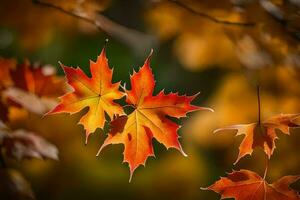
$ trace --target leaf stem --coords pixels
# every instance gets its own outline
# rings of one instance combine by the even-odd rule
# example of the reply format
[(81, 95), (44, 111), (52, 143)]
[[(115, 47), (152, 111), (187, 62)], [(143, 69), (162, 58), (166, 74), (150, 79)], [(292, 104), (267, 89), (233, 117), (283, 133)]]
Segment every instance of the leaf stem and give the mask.
[(269, 160), (267, 157), (266, 165), (263, 178), (265, 180), (267, 173), (269, 165)]
[(257, 97), (258, 111), (258, 124), (261, 124), (261, 107), (260, 92), (260, 87), (261, 86), (257, 85)]

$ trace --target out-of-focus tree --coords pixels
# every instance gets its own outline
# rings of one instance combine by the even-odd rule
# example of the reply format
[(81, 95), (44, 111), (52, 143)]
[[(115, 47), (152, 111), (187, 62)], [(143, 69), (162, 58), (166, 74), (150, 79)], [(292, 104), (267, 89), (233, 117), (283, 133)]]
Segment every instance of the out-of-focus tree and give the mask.
[[(51, 0), (27, 0), (23, 1), (18, 1), (13, 4), (8, 1), (4, 1), (3, 5), (1, 6), (0, 11), (2, 14), (0, 22), (5, 26), (15, 28), (20, 35), (22, 47), (28, 50), (33, 50), (50, 42), (55, 32), (62, 31), (71, 35), (78, 32), (89, 34), (93, 34), (98, 33), (97, 29), (111, 37), (130, 47), (137, 55), (141, 55), (141, 52), (154, 46), (156, 42), (155, 38), (151, 36), (117, 23), (100, 13), (109, 6), (111, 0), (69, 0), (65, 1)], [(12, 10), (14, 12), (5, 12), (8, 10)], [(34, 19), (39, 18), (38, 22)]]
[(60, 78), (56, 77), (53, 70), (55, 68), (48, 66), (38, 66), (34, 67), (27, 62), (21, 65), (17, 63), (14, 59), (6, 59), (0, 58), (0, 65), (2, 68), (1, 75), (3, 78), (0, 83), (1, 110), (0, 121), (0, 162), (1, 192), (0, 197), (4, 199), (34, 199), (35, 197), (30, 185), (22, 175), (22, 174), (8, 165), (14, 159), (18, 161), (29, 158), (48, 159), (58, 160), (58, 149), (42, 137), (32, 131), (22, 127), (13, 128), (13, 124), (28, 118), (31, 112), (41, 116), (50, 109), (57, 100), (56, 95), (65, 91), (63, 82)]
[(179, 61), (186, 67), (192, 70), (202, 69), (211, 66), (223, 66), (234, 68), (241, 66), (249, 68), (259, 68), (274, 65), (286, 65), (299, 67), (299, 36), (300, 28), (299, 3), (293, 1), (249, 0), (215, 1), (199, 1), (164, 0), (160, 1), (153, 1), (153, 5), (147, 14), (147, 19), (152, 29), (159, 37), (163, 41), (169, 40), (174, 37), (174, 52), (177, 56)]

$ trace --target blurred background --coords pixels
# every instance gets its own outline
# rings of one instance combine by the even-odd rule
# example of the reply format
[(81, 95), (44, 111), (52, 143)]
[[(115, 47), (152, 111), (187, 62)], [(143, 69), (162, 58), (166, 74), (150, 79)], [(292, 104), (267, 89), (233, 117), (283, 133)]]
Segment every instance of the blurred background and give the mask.
[[(265, 157), (260, 149), (255, 150), (252, 157), (243, 158), (236, 166), (232, 165), (236, 158), (242, 137), (234, 137), (234, 132), (213, 134), (213, 130), (230, 125), (257, 122), (257, 108), (256, 85), (260, 85), (261, 91), (262, 118), (265, 119), (275, 114), (300, 112), (300, 3), (296, 0), (171, 0), (62, 0), (0, 0), (0, 56), (4, 58), (14, 58), (20, 63), (28, 62), (54, 66), (59, 76), (63, 76), (58, 60), (68, 66), (79, 66), (89, 75), (89, 60), (95, 60), (108, 38), (107, 55), (110, 66), (114, 68), (114, 81), (129, 82), (129, 74), (141, 66), (153, 47), (154, 51), (151, 63), (156, 81), (156, 92), (164, 88), (169, 92), (191, 95), (201, 92), (193, 104), (215, 109), (214, 113), (202, 111), (191, 113), (188, 118), (179, 121), (184, 126), (179, 130), (181, 144), (189, 157), (183, 157), (177, 150), (167, 149), (154, 140), (155, 158), (148, 159), (145, 167), (140, 167), (136, 170), (132, 182), (128, 184), (129, 172), (127, 164), (122, 164), (123, 145), (108, 146), (97, 159), (96, 154), (105, 137), (99, 129), (91, 135), (88, 145), (84, 145), (85, 136), (83, 128), (75, 124), (86, 110), (71, 116), (63, 114), (41, 118), (41, 114), (18, 108), (9, 108), (9, 126), (13, 129), (24, 129), (32, 131), (45, 138), (57, 147), (59, 154), (59, 161), (34, 159), (18, 161), (7, 157), (6, 162), (13, 169), (10, 173), (15, 177), (22, 176), (29, 182), (36, 198), (46, 200), (87, 199), (185, 199), (219, 199), (219, 195), (209, 191), (202, 191), (199, 187), (206, 187), (231, 170), (243, 168), (253, 170), (262, 175), (265, 167)], [(293, 129), (290, 136), (279, 134), (274, 155), (271, 160), (267, 180), (271, 182), (285, 175), (300, 173), (299, 143), (300, 130)], [(299, 190), (300, 183), (296, 183), (292, 187)]]

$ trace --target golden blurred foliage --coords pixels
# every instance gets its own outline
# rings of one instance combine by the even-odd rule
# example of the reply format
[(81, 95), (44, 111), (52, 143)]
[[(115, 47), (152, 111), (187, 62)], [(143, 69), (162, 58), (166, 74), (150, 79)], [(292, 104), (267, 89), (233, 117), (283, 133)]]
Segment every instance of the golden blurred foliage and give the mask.
[[(202, 145), (206, 146), (215, 145), (228, 145), (228, 143), (232, 142), (232, 135), (221, 134), (215, 135), (211, 132), (216, 129), (222, 127), (239, 123), (249, 123), (257, 121), (257, 112), (258, 114), (257, 103), (256, 87), (248, 80), (252, 78), (239, 73), (232, 73), (227, 75), (221, 83), (219, 88), (209, 101), (209, 106), (215, 110), (215, 113), (201, 113), (197, 114), (185, 124), (184, 131), (185, 132), (196, 140)], [(261, 94), (262, 118), (267, 118), (273, 115), (281, 113), (297, 113), (300, 109), (299, 101), (300, 95), (299, 70), (294, 68), (282, 67), (269, 67), (259, 72), (260, 82), (262, 87)]]
[[(155, 143), (158, 157), (147, 160), (147, 168), (138, 168), (133, 183), (128, 184), (128, 171), (126, 163), (122, 165), (122, 145), (106, 149), (99, 158), (94, 157), (105, 136), (101, 130), (92, 135), (88, 146), (84, 146), (84, 129), (76, 124), (79, 118), (87, 109), (72, 116), (64, 115), (41, 117), (42, 112), (37, 113), (25, 107), (12, 105), (8, 107), (1, 100), (0, 105), (0, 115), (9, 118), (9, 127), (13, 129), (24, 129), (36, 132), (56, 145), (59, 150), (60, 162), (25, 160), (20, 163), (8, 158), (7, 165), (21, 169), (28, 178), (39, 195), (46, 195), (48, 199), (68, 199), (65, 197), (86, 198), (79, 195), (95, 195), (95, 198), (117, 197), (123, 195), (125, 199), (162, 199), (196, 199), (200, 196), (204, 199), (209, 199), (199, 191), (199, 187), (207, 185), (208, 181), (233, 168), (248, 168), (263, 173), (266, 158), (260, 150), (255, 150), (252, 157), (243, 158), (237, 166), (231, 166), (238, 153), (238, 147), (241, 137), (235, 138), (233, 132), (213, 134), (215, 129), (229, 125), (256, 122), (258, 117), (256, 83), (261, 86), (262, 119), (281, 113), (299, 113), (300, 84), (299, 7), (298, 1), (268, 0), (255, 1), (239, 0), (205, 0), (201, 1), (191, 0), (177, 0), (178, 4), (171, 0), (153, 0), (145, 13), (146, 28), (159, 38), (161, 47), (167, 46), (167, 51), (160, 55), (173, 53), (182, 66), (193, 72), (209, 69), (213, 77), (207, 82), (192, 82), (189, 88), (177, 86), (186, 91), (207, 88), (207, 101), (200, 104), (213, 108), (215, 112), (201, 112), (192, 114), (181, 129), (183, 146), (188, 158), (182, 156), (174, 150), (165, 151), (160, 144)], [(0, 8), (0, 25), (16, 31), (21, 47), (25, 50), (35, 50), (50, 42), (55, 34), (61, 34), (67, 43), (75, 41), (64, 36), (76, 34), (82, 40), (80, 33), (95, 33), (96, 27), (55, 9), (36, 4), (29, 0), (17, 0), (13, 3), (7, 0), (2, 2)], [(276, 142), (276, 149), (271, 160), (268, 178), (275, 180), (285, 174), (297, 174), (300, 167), (299, 146), (300, 130), (293, 129), (290, 136), (278, 134), (280, 139)], [(111, 4), (111, 0), (41, 0), (75, 13), (92, 15), (103, 11)], [(14, 85), (14, 80), (9, 75), (11, 70), (15, 70), (16, 60), (0, 59), (0, 80), (1, 90)], [(41, 79), (37, 77), (34, 82), (47, 90), (47, 94), (28, 89), (28, 94), (40, 97), (49, 96), (54, 99), (60, 95), (50, 92), (62, 87), (53, 80), (52, 84), (39, 84)], [(0, 176), (20, 180), (30, 197), (32, 192), (19, 172), (8, 169), (1, 172)], [(126, 19), (118, 19), (117, 13), (124, 10), (124, 4), (114, 4), (118, 9), (108, 11), (110, 17), (125, 24), (135, 24), (130, 17)], [(111, 27), (111, 22), (106, 25), (109, 31), (113, 27), (118, 27), (121, 31), (116, 35), (104, 30), (110, 36), (115, 39), (124, 33), (127, 27), (116, 23)], [(189, 76), (199, 75), (199, 79), (206, 75), (205, 71), (191, 74), (177, 75), (175, 81), (188, 81)], [(144, 36), (135, 43), (142, 55), (153, 43), (148, 46), (143, 43)], [(132, 62), (124, 59), (123, 50), (115, 48), (121, 64)], [(93, 47), (88, 45), (79, 51), (81, 57), (87, 57), (87, 49)], [(63, 55), (67, 59), (75, 59), (78, 54), (71, 53)], [(137, 6), (132, 15), (140, 12), (144, 15), (144, 10)], [(132, 43), (131, 37), (123, 37), (121, 41)], [(161, 61), (173, 65), (168, 59)], [(164, 69), (156, 71), (163, 74)], [(43, 60), (49, 54), (41, 56)], [(132, 38), (139, 38), (133, 33)], [(175, 70), (171, 73), (179, 73)]]
[(165, 0), (161, 1), (156, 1), (155, 5), (148, 12), (146, 16), (146, 20), (155, 34), (163, 41), (174, 39), (174, 52), (181, 64), (189, 70), (198, 70), (213, 66), (218, 66), (234, 68), (242, 66), (250, 68), (259, 68), (268, 66), (270, 64), (280, 65), (287, 64), (294, 66), (299, 66), (299, 52), (300, 48), (299, 43), (299, 39), (300, 18), (298, 14), (299, 8), (295, 6), (293, 1), (288, 2), (276, 1), (245, 1), (241, 0), (223, 1), (180, 1)]
[[(96, 28), (73, 17), (49, 7), (44, 7), (38, 4), (35, 4), (33, 0), (17, 0), (12, 3), (7, 0), (1, 2), (0, 13), (0, 22), (3, 26), (15, 29), (19, 33), (21, 47), (27, 50), (33, 50), (46, 44), (49, 43), (56, 31), (60, 30), (72, 35), (77, 32), (76, 29), (86, 32), (95, 32)], [(88, 13), (95, 13), (104, 10), (109, 4), (110, 0), (67, 0), (63, 1), (55, 0), (41, 0), (58, 6), (68, 10), (71, 10), (75, 12), (80, 12), (83, 10)]]

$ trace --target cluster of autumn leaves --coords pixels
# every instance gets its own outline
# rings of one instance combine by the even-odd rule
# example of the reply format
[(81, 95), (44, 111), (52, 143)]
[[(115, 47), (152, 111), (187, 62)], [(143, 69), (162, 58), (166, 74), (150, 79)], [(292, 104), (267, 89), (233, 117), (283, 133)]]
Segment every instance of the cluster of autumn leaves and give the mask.
[[(298, 200), (300, 198), (297, 192), (289, 188), (289, 185), (300, 179), (300, 175), (296, 176), (284, 176), (272, 184), (267, 183), (265, 179), (267, 174), (268, 163), (263, 177), (252, 171), (243, 169), (231, 173), (217, 181), (212, 185), (204, 189), (209, 189), (221, 194), (222, 198), (234, 198), (238, 200), (256, 199), (293, 200)], [(218, 129), (214, 132), (218, 132), (224, 130), (237, 130), (237, 135), (245, 135), (243, 140), (240, 145), (238, 157), (234, 164), (238, 163), (241, 158), (247, 155), (251, 155), (255, 147), (261, 147), (267, 156), (267, 159), (270, 159), (275, 149), (275, 141), (278, 137), (277, 136), (276, 130), (279, 130), (283, 133), (289, 135), (290, 133), (290, 128), (300, 126), (294, 122), (300, 115), (300, 114), (281, 114), (272, 117), (262, 122), (259, 119), (257, 123), (235, 125)]]
[(55, 105), (57, 96), (65, 92), (64, 81), (63, 79), (58, 77), (54, 74), (55, 70), (50, 66), (33, 66), (27, 61), (22, 64), (18, 64), (14, 59), (4, 59), (0, 58), (0, 65), (1, 70), (0, 77), (0, 92), (1, 96), (0, 107), (0, 125), (1, 123), (0, 134), (1, 150), (6, 154), (17, 159), (28, 158), (49, 158), (57, 160), (58, 158), (58, 151), (55, 146), (51, 144), (41, 137), (25, 129), (15, 129), (11, 127), (14, 121), (19, 120), (18, 118), (26, 118), (31, 113), (42, 115)]
[(8, 199), (34, 199), (34, 194), (29, 184), (20, 171), (12, 168), (9, 164), (11, 158), (19, 160), (35, 158), (40, 159), (49, 159), (58, 160), (58, 149), (52, 144), (37, 133), (24, 127), (16, 127), (15, 124), (30, 117), (32, 113), (39, 115), (43, 115), (57, 103), (57, 96), (61, 95), (66, 92), (65, 82), (63, 78), (59, 77), (55, 74), (55, 68), (48, 66), (42, 66), (38, 64), (31, 65), (27, 60), (22, 64), (17, 64), (16, 60), (12, 59), (6, 59), (0, 58), (0, 94), (1, 98), (0, 105), (0, 175), (1, 178), (0, 189), (1, 198)]
[[(299, 54), (299, 38), (297, 34), (299, 31), (299, 15), (295, 14), (299, 11), (299, 1), (267, 0), (259, 1), (231, 0), (233, 1), (219, 0), (202, 1), (192, 0), (187, 1), (179, 0), (175, 1), (171, 0), (161, 0), (147, 11), (147, 21), (151, 28), (162, 41), (172, 41), (173, 45), (173, 51), (182, 65), (188, 69), (193, 71), (220, 66), (232, 69), (245, 68), (252, 69), (257, 69), (272, 66), (289, 66), (300, 67), (297, 62)], [(224, 25), (221, 21), (231, 22), (231, 25)], [(213, 22), (209, 17), (213, 18), (220, 22)]]
[[(110, 131), (106, 139), (100, 149), (97, 156), (103, 148), (110, 144), (124, 144), (124, 161), (129, 163), (130, 171), (130, 180), (135, 169), (139, 166), (145, 163), (147, 158), (154, 155), (152, 140), (154, 138), (168, 148), (175, 148), (185, 155), (178, 140), (177, 130), (180, 126), (167, 117), (179, 118), (185, 117), (186, 113), (197, 110), (211, 110), (209, 109), (191, 105), (191, 101), (198, 95), (190, 96), (181, 96), (176, 93), (165, 94), (163, 90), (156, 95), (153, 95), (155, 85), (155, 81), (150, 66), (150, 61), (151, 53), (141, 68), (130, 77), (131, 87), (130, 91), (124, 87), (120, 87), (120, 82), (116, 83), (112, 83), (113, 70), (109, 68), (104, 48), (96, 62), (90, 62), (91, 78), (85, 75), (83, 71), (79, 68), (76, 69), (62, 65), (69, 85), (75, 90), (61, 97), (61, 102), (47, 114), (64, 113), (74, 113), (78, 112), (86, 107), (89, 107), (88, 112), (83, 115), (79, 122), (84, 128), (86, 132), (86, 144), (89, 135), (99, 128), (103, 129), (106, 122), (110, 121)], [(125, 107), (129, 106), (134, 110), (127, 114), (121, 105), (114, 101), (122, 98), (125, 97)], [(107, 113), (109, 119), (105, 118)]]
[[(27, 62), (18, 66), (14, 60), (0, 59), (1, 71), (0, 76), (1, 101), (0, 106), (1, 122), (1, 148), (6, 154), (19, 159), (26, 157), (46, 158), (57, 159), (58, 150), (40, 136), (24, 130), (9, 130), (10, 121), (14, 118), (14, 112), (20, 112), (21, 109), (41, 115), (47, 115), (61, 113), (76, 113), (88, 107), (88, 111), (81, 117), (79, 123), (84, 127), (86, 134), (86, 144), (90, 134), (95, 132), (99, 128), (103, 130), (105, 125), (109, 124), (110, 128), (109, 132), (97, 155), (99, 155), (103, 148), (111, 144), (124, 144), (124, 161), (130, 165), (130, 181), (134, 171), (139, 165), (144, 165), (148, 157), (154, 155), (152, 141), (153, 137), (167, 148), (175, 148), (185, 155), (178, 140), (179, 136), (177, 132), (180, 126), (171, 119), (185, 117), (187, 113), (198, 110), (213, 110), (209, 108), (200, 107), (190, 104), (197, 95), (191, 96), (180, 95), (176, 93), (165, 94), (164, 90), (154, 95), (155, 80), (150, 65), (151, 53), (141, 68), (130, 76), (130, 83), (131, 89), (127, 89), (125, 85), (121, 86), (120, 82), (112, 83), (113, 70), (109, 67), (104, 47), (96, 62), (90, 61), (91, 77), (87, 76), (80, 68), (74, 68), (61, 65), (65, 73), (69, 88), (65, 87), (64, 79), (56, 76), (52, 68), (47, 66), (31, 65)], [(286, 176), (269, 185), (266, 180), (267, 167), (264, 176), (260, 176), (254, 172), (247, 170), (234, 171), (207, 188), (221, 194), (223, 198), (235, 198), (239, 200), (253, 199), (296, 200), (300, 199), (298, 193), (287, 186), (298, 180), (300, 176)], [(236, 125), (216, 130), (216, 132), (224, 130), (237, 130), (237, 135), (245, 135), (239, 149), (239, 154), (236, 163), (243, 157), (251, 154), (255, 147), (262, 147), (269, 160), (274, 151), (277, 137), (276, 129), (288, 135), (291, 127), (299, 127), (295, 120), (300, 114), (280, 114), (265, 121), (243, 125)], [(57, 105), (56, 97), (61, 95), (60, 101)]]

